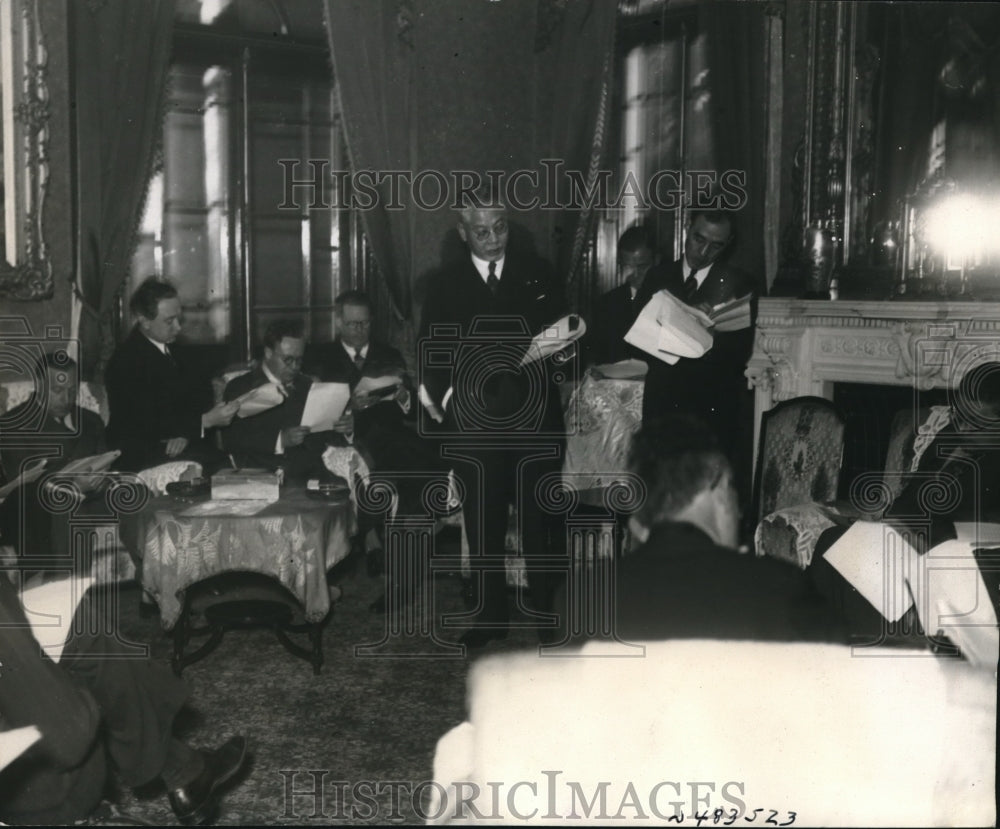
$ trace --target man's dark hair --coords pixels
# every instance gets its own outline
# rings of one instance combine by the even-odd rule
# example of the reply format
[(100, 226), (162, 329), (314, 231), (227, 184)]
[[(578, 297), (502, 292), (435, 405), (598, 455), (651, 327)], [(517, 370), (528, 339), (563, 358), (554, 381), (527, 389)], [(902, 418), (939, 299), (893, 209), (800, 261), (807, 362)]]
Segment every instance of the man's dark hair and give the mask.
[(341, 316), (343, 312), (344, 307), (348, 305), (367, 308), (371, 312), (373, 311), (371, 300), (364, 292), (352, 289), (344, 292), (337, 296), (334, 302), (334, 308), (336, 316)]
[(1000, 415), (1000, 362), (989, 362), (977, 365), (967, 371), (960, 380), (953, 403), (960, 413), (966, 414), (971, 411), (965, 404), (970, 401), (989, 407)]
[(132, 295), (129, 302), (130, 311), (135, 315), (140, 315), (146, 319), (151, 320), (157, 318), (159, 302), (163, 300), (177, 297), (178, 293), (175, 287), (168, 282), (153, 277), (149, 277), (141, 283)]
[(715, 224), (728, 223), (731, 237), (735, 237), (736, 228), (733, 213), (719, 209), (690, 208), (687, 215), (691, 225), (700, 217), (710, 224)]
[(635, 517), (649, 529), (659, 521), (671, 518), (691, 503), (699, 493), (715, 486), (730, 467), (714, 433), (700, 421), (688, 415), (670, 415), (643, 425), (639, 432), (634, 435), (630, 446), (628, 463), (629, 471), (641, 479), (646, 488), (646, 499)]
[(619, 238), (617, 246), (618, 257), (627, 252), (635, 252), (646, 248), (655, 254), (656, 250), (654, 237), (650, 229), (643, 225), (636, 225), (625, 230)]
[(265, 329), (262, 339), (264, 347), (272, 350), (285, 338), (304, 339), (304, 322), (300, 319), (278, 319), (270, 322)]

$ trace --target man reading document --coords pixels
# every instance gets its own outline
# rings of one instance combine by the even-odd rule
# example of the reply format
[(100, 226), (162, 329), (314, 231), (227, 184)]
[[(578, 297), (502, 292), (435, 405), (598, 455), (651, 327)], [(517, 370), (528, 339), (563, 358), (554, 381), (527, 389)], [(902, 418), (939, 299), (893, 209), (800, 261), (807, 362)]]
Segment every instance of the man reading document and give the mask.
[(346, 446), (353, 429), (351, 414), (341, 414), (327, 431), (316, 431), (302, 422), (313, 381), (311, 377), (300, 372), (305, 347), (304, 326), (300, 320), (277, 320), (268, 325), (263, 337), (263, 358), (259, 366), (250, 372), (234, 379), (225, 387), (224, 398), (228, 403), (242, 397), (252, 390), (273, 387), (281, 397), (280, 404), (246, 417), (237, 416), (222, 433), (223, 445), (241, 467), (272, 469), (283, 468), (288, 479), (302, 481), (323, 472), (322, 454), (328, 445)]

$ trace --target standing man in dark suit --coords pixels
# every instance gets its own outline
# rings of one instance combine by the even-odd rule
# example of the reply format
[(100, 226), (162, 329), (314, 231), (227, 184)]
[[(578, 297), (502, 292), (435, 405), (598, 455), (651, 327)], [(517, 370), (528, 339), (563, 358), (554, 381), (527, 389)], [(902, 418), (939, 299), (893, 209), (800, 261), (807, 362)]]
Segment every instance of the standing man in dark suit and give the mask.
[(471, 648), (506, 636), (509, 621), (504, 564), (505, 540), (509, 504), (516, 504), (534, 608), (544, 611), (551, 607), (553, 576), (537, 566), (534, 556), (565, 554), (565, 538), (558, 521), (544, 511), (536, 488), (545, 474), (560, 472), (565, 438), (560, 398), (550, 375), (550, 359), (519, 366), (532, 336), (566, 312), (562, 291), (543, 262), (508, 250), (508, 220), (505, 206), (485, 188), (468, 195), (459, 214), (458, 233), (469, 249), (469, 256), (443, 269), (427, 289), (420, 340), (421, 401), (433, 419), (441, 421), (443, 458), (453, 464), (465, 487), (464, 520), (480, 592), (475, 624), (460, 640)]
[(245, 418), (237, 417), (222, 432), (223, 448), (235, 458), (239, 466), (272, 469), (283, 468), (288, 479), (302, 481), (323, 471), (322, 454), (328, 445), (347, 445), (346, 436), (354, 429), (350, 413), (341, 416), (333, 431), (311, 434), (309, 427), (300, 425), (313, 378), (300, 372), (305, 348), (304, 327), (301, 320), (277, 320), (268, 325), (263, 336), (263, 359), (255, 369), (230, 381), (224, 390), (224, 401), (231, 402), (257, 387), (273, 384), (285, 399), (275, 407)]
[[(724, 449), (731, 455), (736, 449), (734, 441), (738, 432), (739, 397), (748, 385), (743, 373), (752, 351), (753, 325), (749, 329), (728, 333), (715, 332), (712, 348), (699, 359), (681, 358), (674, 366), (652, 357), (644, 388), (643, 423), (649, 422), (671, 413), (690, 414), (705, 420), (723, 440)], [(666, 290), (687, 304), (705, 310), (751, 293), (755, 285), (749, 275), (722, 262), (720, 258), (731, 245), (734, 237), (733, 220), (725, 211), (693, 211), (689, 213), (683, 255), (679, 261), (662, 264), (650, 271), (636, 301), (642, 308), (657, 291)]]
[(642, 289), (648, 272), (656, 260), (656, 248), (652, 235), (645, 226), (639, 225), (627, 229), (619, 238), (617, 248), (617, 269), (620, 282), (619, 286), (603, 294), (594, 305), (586, 337), (586, 359), (589, 364), (606, 364), (634, 358), (647, 362), (648, 355), (623, 340), (634, 323), (643, 306), (636, 300)]
[(130, 299), (129, 307), (137, 321), (129, 335), (116, 349), (107, 366), (106, 377), (110, 414), (107, 435), (110, 446), (123, 452), (116, 467), (128, 471), (137, 471), (174, 460), (190, 460), (202, 463), (207, 474), (224, 459), (205, 437), (206, 431), (229, 423), (238, 408), (232, 404), (212, 405), (212, 392), (209, 382), (199, 382), (194, 372), (181, 366), (171, 348), (182, 328), (181, 307), (176, 287), (152, 277), (142, 283)]

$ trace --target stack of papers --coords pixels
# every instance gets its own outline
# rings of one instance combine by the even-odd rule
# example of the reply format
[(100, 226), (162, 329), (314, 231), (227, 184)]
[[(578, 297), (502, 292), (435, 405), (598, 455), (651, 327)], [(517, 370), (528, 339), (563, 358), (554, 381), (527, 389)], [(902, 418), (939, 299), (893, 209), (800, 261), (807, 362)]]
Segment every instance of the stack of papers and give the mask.
[(551, 325), (545, 328), (533, 338), (521, 362), (522, 367), (557, 353), (584, 335), (586, 331), (586, 325), (584, 320), (576, 314), (571, 314), (561, 318)]
[(240, 405), (236, 415), (244, 419), (268, 410), (282, 403), (284, 396), (276, 383), (270, 382), (254, 388), (234, 400)]
[(354, 410), (362, 410), (383, 401), (392, 399), (396, 394), (403, 383), (402, 377), (395, 375), (385, 375), (378, 377), (363, 376), (356, 385), (352, 397)]
[(704, 312), (687, 305), (664, 289), (655, 293), (642, 310), (624, 339), (628, 343), (669, 364), (675, 364), (681, 357), (700, 358), (713, 346), (712, 322)]

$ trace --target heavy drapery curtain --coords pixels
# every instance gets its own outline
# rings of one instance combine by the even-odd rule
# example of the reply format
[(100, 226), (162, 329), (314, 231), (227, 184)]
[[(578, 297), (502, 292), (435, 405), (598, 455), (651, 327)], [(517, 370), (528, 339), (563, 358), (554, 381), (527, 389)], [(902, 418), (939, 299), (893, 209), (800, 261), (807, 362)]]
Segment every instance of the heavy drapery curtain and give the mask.
[(757, 279), (761, 294), (765, 292), (764, 253), (764, 204), (766, 129), (766, 107), (761, 103), (767, 100), (766, 71), (766, 4), (741, 0), (710, 0), (700, 7), (700, 23), (706, 33), (711, 92), (710, 101), (715, 159), (718, 172), (733, 170), (745, 172), (747, 203), (737, 216), (738, 240), (731, 259), (731, 263), (748, 271)]
[[(539, 170), (541, 159), (558, 159), (566, 171), (578, 171), (586, 178), (596, 174), (606, 116), (616, 4), (600, 0), (506, 0), (502, 3), (472, 3), (462, 0), (325, 0), (328, 31), (352, 168), (358, 171), (437, 171), (448, 177), (455, 170)], [(379, 204), (364, 212), (364, 229), (400, 319), (415, 320), (422, 277), (447, 255), (456, 218), (447, 205), (428, 210), (413, 205), (404, 188), (394, 201), (404, 209), (391, 208), (387, 186), (381, 187)], [(511, 216), (541, 253), (557, 264), (563, 277), (570, 277), (583, 249), (582, 223), (588, 218), (588, 210), (532, 210)], [(430, 181), (426, 192), (432, 200), (437, 187)]]
[(76, 289), (81, 308), (79, 331), (83, 376), (92, 377), (101, 369), (112, 346), (110, 324), (117, 293), (128, 274), (137, 228), (142, 214), (152, 163), (161, 133), (165, 81), (170, 54), (175, 0), (105, 0), (99, 3), (70, 2), (70, 23), (74, 46), (74, 95), (76, 112), (79, 245)]

